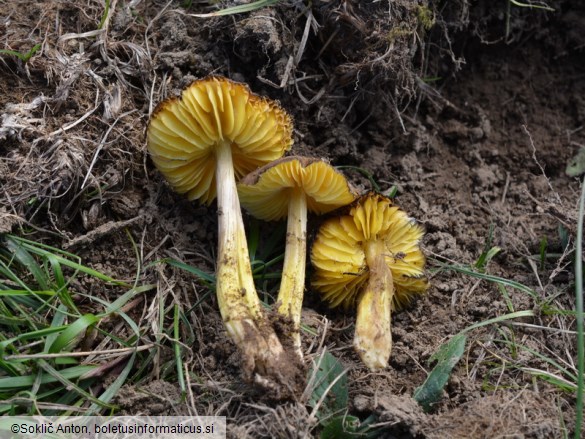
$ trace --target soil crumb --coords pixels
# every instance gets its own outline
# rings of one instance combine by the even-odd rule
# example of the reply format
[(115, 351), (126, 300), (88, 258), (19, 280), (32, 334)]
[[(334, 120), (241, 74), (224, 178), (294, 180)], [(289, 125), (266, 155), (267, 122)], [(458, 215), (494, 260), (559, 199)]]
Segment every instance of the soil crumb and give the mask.
[[(538, 393), (526, 390), (519, 393), (504, 391), (477, 399), (452, 411), (441, 414), (433, 417), (432, 428), (425, 430), (427, 439), (441, 439), (446, 438), (461, 439), (529, 438), (538, 439), (561, 438), (565, 430), (561, 423), (562, 415), (556, 401), (542, 396)], [(565, 423), (570, 420), (564, 418)]]
[(155, 380), (141, 387), (129, 386), (125, 386), (117, 395), (114, 401), (120, 408), (119, 416), (155, 416), (159, 415), (176, 416), (189, 415), (187, 407), (182, 401), (180, 389), (174, 384), (161, 380)]

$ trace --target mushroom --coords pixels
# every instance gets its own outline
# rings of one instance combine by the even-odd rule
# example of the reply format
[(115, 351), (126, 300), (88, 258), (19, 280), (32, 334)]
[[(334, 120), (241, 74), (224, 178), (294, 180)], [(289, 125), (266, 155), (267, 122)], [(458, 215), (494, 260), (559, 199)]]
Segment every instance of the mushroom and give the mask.
[(283, 158), (262, 167), (243, 178), (238, 184), (238, 191), (241, 203), (253, 216), (266, 221), (278, 220), (288, 216), (285, 255), (281, 282), (277, 301), (279, 313), (290, 318), (293, 325), (292, 334), (293, 344), (298, 354), (302, 358), (300, 334), (300, 322), (305, 280), (307, 211), (322, 214), (353, 202), (357, 196), (346, 180), (344, 176), (327, 163), (319, 159), (292, 156)]
[(347, 308), (357, 305), (357, 313), (354, 346), (366, 366), (373, 371), (385, 368), (388, 364), (392, 347), (391, 330), (391, 310), (400, 308), (409, 302), (413, 296), (425, 292), (430, 285), (423, 271), (425, 259), (419, 245), (424, 232), (405, 212), (394, 206), (391, 200), (381, 195), (371, 193), (362, 197), (347, 215), (328, 220), (320, 228), (312, 248), (311, 260), (315, 268), (312, 285), (332, 307), (342, 304)]
[(181, 97), (167, 99), (157, 106), (148, 125), (147, 136), (148, 149), (154, 163), (177, 193), (185, 193), (190, 200), (198, 199), (203, 203), (210, 204), (217, 195), (218, 215), (217, 297), (221, 314), (228, 333), (243, 352), (246, 372), (257, 372), (255, 378), (262, 381), (262, 375), (281, 374), (276, 370), (284, 349), (263, 314), (252, 276), (246, 238), (236, 186), (236, 179), (264, 164), (281, 157), (292, 145), (292, 122), (286, 112), (275, 102), (252, 94), (247, 86), (219, 77), (210, 77), (194, 82), (183, 90)]

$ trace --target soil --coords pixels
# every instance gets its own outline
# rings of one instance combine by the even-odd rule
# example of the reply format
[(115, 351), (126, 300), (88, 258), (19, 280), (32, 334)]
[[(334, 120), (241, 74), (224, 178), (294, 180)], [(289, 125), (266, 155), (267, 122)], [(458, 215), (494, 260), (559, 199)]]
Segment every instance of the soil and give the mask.
[[(383, 192), (397, 186), (396, 202), (426, 228), (424, 244), (432, 286), (429, 293), (393, 317), (393, 351), (389, 369), (370, 374), (352, 348), (354, 313), (327, 309), (308, 284), (303, 321), (318, 334), (302, 334), (307, 366), (326, 346), (348, 370), (350, 413), (364, 419), (373, 414), (385, 437), (442, 438), (559, 438), (574, 422), (574, 395), (530, 373), (531, 369), (559, 373), (552, 365), (526, 351), (512, 352), (501, 339), (512, 339), (575, 370), (574, 320), (561, 314), (540, 312), (545, 302), (549, 309), (574, 310), (572, 261), (580, 181), (565, 174), (566, 165), (585, 143), (585, 9), (578, 1), (555, 2), (555, 12), (483, 2), (385, 2), (315, 1), (310, 10), (301, 2), (285, 2), (252, 13), (203, 19), (188, 15), (207, 11), (186, 2), (112, 1), (111, 13), (99, 32), (95, 32), (103, 13), (101, 2), (46, 2), (0, 2), (0, 48), (26, 52), (39, 41), (40, 49), (26, 62), (0, 54), (0, 233), (11, 232), (77, 253), (88, 265), (115, 278), (134, 281), (138, 260), (129, 235), (139, 248), (139, 282), (158, 284), (158, 292), (148, 300), (186, 304), (192, 324), (188, 357), (191, 391), (187, 403), (181, 401), (176, 381), (164, 379), (157, 362), (154, 374), (124, 388), (116, 400), (124, 413), (194, 413), (227, 416), (229, 437), (317, 437), (321, 429), (302, 397), (277, 402), (242, 377), (240, 355), (225, 333), (213, 294), (190, 273), (154, 262), (171, 256), (212, 274), (217, 237), (216, 206), (202, 206), (172, 193), (147, 156), (144, 132), (151, 112), (160, 100), (175, 95), (194, 79), (217, 73), (249, 84), (254, 92), (279, 100), (295, 119), (294, 145), (290, 154), (325, 158), (334, 165), (356, 166), (372, 174)], [(471, 330), (465, 353), (432, 413), (425, 413), (411, 397), (433, 366), (429, 359), (445, 341), (470, 325), (515, 311), (538, 309), (536, 316)], [(541, 305), (524, 292), (441, 268), (443, 264), (474, 265), (487, 245), (501, 249), (487, 264), (487, 273), (523, 284), (537, 292)], [(372, 190), (369, 179), (349, 168), (345, 174), (361, 191)], [(260, 247), (279, 229), (277, 224), (261, 224)], [(264, 282), (259, 288), (270, 303), (278, 285)], [(311, 237), (321, 220), (309, 220)]]

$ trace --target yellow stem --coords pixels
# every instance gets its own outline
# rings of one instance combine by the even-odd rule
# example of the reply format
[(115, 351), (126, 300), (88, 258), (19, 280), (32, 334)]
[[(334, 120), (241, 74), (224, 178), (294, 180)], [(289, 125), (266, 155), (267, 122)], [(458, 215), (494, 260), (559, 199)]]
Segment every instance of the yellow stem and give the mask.
[(354, 345), (362, 360), (370, 370), (374, 371), (385, 368), (388, 364), (392, 348), (391, 327), (391, 305), (394, 292), (392, 273), (385, 261), (384, 255), (385, 249), (382, 241), (372, 241), (365, 244), (366, 258), (370, 273), (368, 282), (359, 300), (354, 341)]
[(306, 250), (307, 208), (306, 196), (302, 190), (295, 190), (290, 195), (288, 213), (286, 243), (284, 264), (278, 299), (279, 306), (278, 310), (280, 314), (290, 317), (293, 323), (293, 330), (292, 334), (293, 344), (298, 355), (302, 358), (300, 331), (300, 324), (305, 282)]
[(233, 338), (238, 339), (238, 335), (233, 333), (231, 326), (232, 322), (244, 319), (254, 319), (260, 316), (260, 303), (254, 286), (242, 216), (236, 187), (230, 142), (221, 142), (217, 149), (217, 159), (216, 176), (217, 186), (219, 239), (217, 269), (217, 294), (220, 311), (227, 328)]
[(244, 372), (249, 375), (253, 375), (255, 380), (266, 385), (270, 380), (277, 379), (283, 375), (281, 371), (284, 360), (284, 351), (276, 334), (263, 315), (253, 280), (244, 226), (236, 186), (230, 142), (222, 142), (217, 147), (216, 158), (217, 162), (216, 171), (219, 233), (216, 292), (223, 321), (229, 334), (243, 354)]

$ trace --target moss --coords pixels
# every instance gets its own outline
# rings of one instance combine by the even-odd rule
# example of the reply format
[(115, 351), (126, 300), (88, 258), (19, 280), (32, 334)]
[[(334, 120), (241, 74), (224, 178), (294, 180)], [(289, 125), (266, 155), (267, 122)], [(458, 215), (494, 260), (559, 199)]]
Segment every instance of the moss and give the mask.
[(388, 32), (387, 37), (388, 41), (391, 42), (401, 37), (408, 36), (413, 34), (413, 29), (406, 25), (397, 25), (399, 26), (395, 27)]
[(419, 24), (421, 25), (423, 29), (428, 30), (433, 27), (435, 23), (435, 19), (433, 11), (426, 6), (420, 4), (417, 8), (417, 16)]

